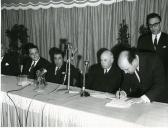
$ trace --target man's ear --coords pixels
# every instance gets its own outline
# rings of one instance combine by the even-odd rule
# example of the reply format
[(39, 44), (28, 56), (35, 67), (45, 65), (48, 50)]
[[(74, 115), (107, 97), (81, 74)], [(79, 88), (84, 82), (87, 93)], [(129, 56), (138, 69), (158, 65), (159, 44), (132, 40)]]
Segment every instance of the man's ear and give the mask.
[(139, 61), (138, 62), (139, 58), (137, 54), (135, 58), (132, 62), (131, 65), (139, 65), (136, 63), (140, 62)]

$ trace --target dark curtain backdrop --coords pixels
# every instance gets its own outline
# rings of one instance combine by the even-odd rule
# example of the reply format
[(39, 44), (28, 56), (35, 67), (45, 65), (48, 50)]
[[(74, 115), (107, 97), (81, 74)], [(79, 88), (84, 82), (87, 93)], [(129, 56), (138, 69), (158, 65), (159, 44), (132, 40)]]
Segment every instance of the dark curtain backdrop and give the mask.
[[(49, 49), (54, 46), (59, 47), (60, 42), (60, 38), (65, 38), (73, 44), (73, 49), (78, 48), (78, 55), (82, 55), (82, 59), (80, 63), (80, 69), (83, 65), (83, 60), (89, 60), (91, 64), (96, 63), (96, 53), (100, 48), (104, 47), (110, 49), (117, 43), (118, 34), (120, 26), (119, 24), (122, 23), (122, 20), (125, 19), (128, 26), (128, 31), (131, 36), (130, 42), (132, 46), (136, 46), (139, 35), (139, 28), (142, 24), (146, 24), (146, 15), (151, 12), (155, 12), (160, 14), (162, 18), (162, 22), (161, 24), (163, 32), (168, 32), (168, 0), (138, 0), (136, 1), (128, 2), (124, 1), (115, 3), (110, 5), (101, 5), (93, 7), (89, 7), (79, 8), (76, 7), (72, 8), (55, 8), (32, 10), (33, 9), (23, 10), (2, 10), (2, 42), (7, 46), (9, 42), (7, 37), (5, 33), (6, 29), (11, 29), (14, 24), (21, 24), (25, 25), (28, 29), (29, 41), (34, 43), (39, 47), (41, 55), (42, 56), (49, 60)], [(77, 57), (75, 57), (73, 64), (76, 65)]]

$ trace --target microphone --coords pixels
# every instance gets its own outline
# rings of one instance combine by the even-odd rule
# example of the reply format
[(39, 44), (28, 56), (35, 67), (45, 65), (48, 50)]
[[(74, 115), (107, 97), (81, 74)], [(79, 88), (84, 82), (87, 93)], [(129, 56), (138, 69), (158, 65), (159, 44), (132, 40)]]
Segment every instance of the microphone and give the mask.
[(84, 61), (84, 66), (83, 79), (83, 86), (80, 94), (82, 98), (84, 96), (85, 97), (90, 96), (89, 92), (85, 91), (86, 82), (85, 84), (86, 80), (85, 77), (87, 68), (89, 64), (89, 61), (87, 60)]
[(89, 62), (90, 61), (86, 60), (84, 62), (85, 67), (87, 68), (89, 64)]
[(47, 72), (47, 70), (43, 68), (42, 68), (36, 71), (37, 78), (38, 77), (44, 77)]
[(37, 79), (36, 77), (35, 85), (35, 89), (33, 90), (36, 90), (38, 92), (43, 92), (45, 87), (47, 84), (45, 79), (45, 75), (47, 72), (47, 70), (43, 68), (42, 68), (36, 71), (36, 73)]
[(72, 50), (71, 58), (74, 59), (74, 57), (78, 54), (76, 54), (78, 50), (77, 48), (74, 50)]

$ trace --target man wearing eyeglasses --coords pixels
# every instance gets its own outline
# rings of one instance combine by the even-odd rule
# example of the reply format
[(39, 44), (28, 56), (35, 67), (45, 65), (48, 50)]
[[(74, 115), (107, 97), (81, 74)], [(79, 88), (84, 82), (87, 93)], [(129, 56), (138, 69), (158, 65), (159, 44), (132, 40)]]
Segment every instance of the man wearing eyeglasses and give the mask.
[[(165, 69), (165, 73), (167, 81), (167, 89), (165, 93), (168, 95), (168, 34), (161, 32), (161, 16), (159, 14), (155, 13), (151, 13), (147, 15), (147, 24), (149, 28), (150, 32), (149, 34), (143, 35), (139, 37), (138, 42), (137, 48), (141, 51), (153, 52), (157, 54), (159, 56), (163, 63)], [(168, 96), (166, 96), (167, 101), (168, 100)]]

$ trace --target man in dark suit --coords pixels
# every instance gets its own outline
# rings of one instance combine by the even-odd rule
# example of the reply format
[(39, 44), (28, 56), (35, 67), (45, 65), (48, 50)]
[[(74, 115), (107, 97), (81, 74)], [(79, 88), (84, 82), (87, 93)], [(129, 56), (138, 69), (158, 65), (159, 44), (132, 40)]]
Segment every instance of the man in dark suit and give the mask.
[(118, 61), (118, 65), (122, 71), (123, 70), (125, 72), (124, 76), (124, 80), (121, 89), (125, 91), (126, 92), (128, 97), (134, 97), (131, 101), (135, 103), (147, 103), (153, 101), (161, 101), (162, 97), (161, 95), (164, 89), (165, 85), (165, 78), (163, 65), (160, 60), (159, 57), (152, 53), (137, 53), (136, 50), (132, 49), (127, 49), (129, 50), (123, 50), (119, 55)]
[(121, 78), (121, 74), (119, 68), (116, 67), (118, 66), (114, 64), (113, 54), (109, 50), (105, 50), (101, 55), (101, 60), (100, 64), (95, 65), (91, 67), (90, 68), (88, 74), (88, 83), (87, 88), (94, 90), (106, 92), (115, 93), (118, 89), (120, 86)]
[(8, 75), (16, 76), (20, 74), (20, 70), (18, 60), (19, 55), (16, 53), (14, 54), (10, 52), (8, 53), (4, 52), (6, 51), (4, 46), (5, 45), (1, 44), (1, 74)]
[[(161, 32), (161, 18), (158, 14), (154, 13), (150, 13), (152, 14), (147, 15), (147, 24), (150, 30), (150, 33), (145, 35), (140, 36), (138, 40), (138, 43), (137, 48), (141, 51), (153, 52), (157, 54), (160, 58), (163, 63), (165, 70), (165, 72), (167, 80), (167, 87), (168, 85), (168, 34)], [(168, 93), (168, 90), (167, 91)]]
[[(64, 56), (63, 52), (59, 49), (57, 48), (53, 48), (52, 51), (52, 53), (50, 53), (51, 59), (53, 63), (52, 64), (48, 70), (46, 76), (46, 80), (49, 82), (57, 83), (59, 84), (63, 84), (67, 85), (68, 77), (68, 66), (66, 62), (64, 62)], [(72, 65), (71, 64), (70, 70), (71, 68), (70, 73), (70, 85), (73, 86), (81, 86), (81, 75), (78, 69), (76, 68)]]
[(36, 47), (38, 46), (32, 45), (30, 46), (29, 47), (29, 57), (31, 57), (27, 59), (26, 62), (25, 64), (24, 62), (22, 74), (28, 75), (29, 78), (34, 79), (36, 78), (36, 71), (43, 68), (44, 69), (48, 69), (48, 68), (50, 64), (47, 60), (41, 57), (40, 57), (38, 48)]

